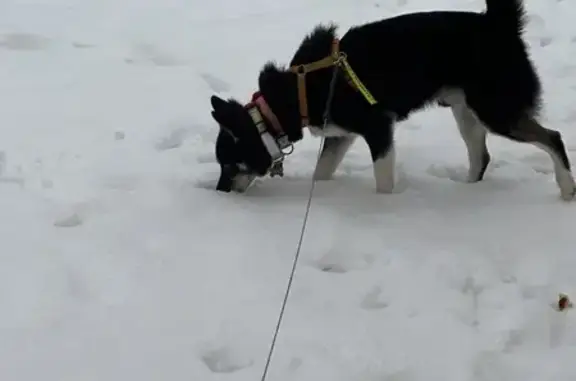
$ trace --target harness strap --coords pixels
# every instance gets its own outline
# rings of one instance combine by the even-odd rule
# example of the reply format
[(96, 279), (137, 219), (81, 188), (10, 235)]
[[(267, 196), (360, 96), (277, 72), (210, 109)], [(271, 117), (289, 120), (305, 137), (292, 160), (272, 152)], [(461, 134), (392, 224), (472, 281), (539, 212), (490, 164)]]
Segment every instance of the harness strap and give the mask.
[(334, 38), (332, 46), (332, 51), (331, 55), (317, 61), (311, 63), (298, 65), (290, 67), (289, 69), (292, 73), (296, 74), (298, 79), (297, 84), (298, 90), (299, 106), (303, 128), (309, 124), (308, 106), (306, 88), (306, 74), (312, 72), (334, 66), (338, 60), (339, 50), (339, 40)]
[(299, 106), (302, 123), (302, 127), (308, 126), (310, 121), (309, 118), (307, 97), (306, 88), (306, 74), (312, 72), (334, 66), (341, 66), (346, 77), (347, 82), (354, 88), (359, 91), (370, 105), (375, 105), (377, 102), (370, 92), (360, 80), (348, 62), (346, 54), (339, 51), (339, 39), (334, 39), (332, 45), (332, 50), (331, 55), (317, 61), (311, 63), (292, 66), (288, 69), (293, 73), (297, 75), (297, 84), (298, 90)]

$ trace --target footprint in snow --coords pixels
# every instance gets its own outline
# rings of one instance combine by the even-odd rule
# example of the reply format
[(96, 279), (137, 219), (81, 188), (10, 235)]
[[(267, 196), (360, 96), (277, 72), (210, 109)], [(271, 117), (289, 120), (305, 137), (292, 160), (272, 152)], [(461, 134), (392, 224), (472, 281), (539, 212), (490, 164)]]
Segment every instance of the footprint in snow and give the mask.
[[(452, 167), (440, 165), (436, 165), (432, 164), (427, 168), (426, 173), (434, 177), (441, 179), (448, 179), (456, 182), (467, 183), (467, 175), (468, 171), (467, 166), (463, 165), (456, 167)], [(492, 160), (489, 164), (487, 169), (486, 174), (490, 173), (493, 169), (501, 168), (509, 164), (509, 162), (502, 160)]]
[(54, 222), (54, 226), (59, 227), (76, 227), (82, 225), (83, 221), (83, 218), (77, 213), (72, 213), (72, 214), (64, 216), (64, 217), (58, 219)]
[(522, 158), (522, 161), (532, 168), (535, 172), (548, 175), (554, 172), (553, 166), (550, 162), (549, 157), (544, 154), (539, 152), (527, 155)]
[(156, 150), (161, 151), (172, 149), (180, 147), (188, 136), (190, 132), (185, 128), (175, 128), (166, 136), (157, 141), (155, 145)]
[(146, 43), (141, 43), (133, 46), (131, 57), (125, 59), (124, 61), (129, 64), (145, 65), (160, 66), (160, 67), (177, 66), (185, 64), (186, 63), (169, 53), (162, 50), (152, 44)]
[(532, 29), (543, 29), (546, 25), (545, 21), (540, 15), (532, 13), (529, 13), (527, 17), (528, 23)]
[(132, 191), (143, 181), (136, 176), (124, 175), (110, 175), (112, 176), (105, 177), (102, 182), (102, 185), (106, 188), (113, 190), (126, 191)]
[(217, 93), (226, 92), (230, 91), (231, 87), (228, 83), (208, 73), (202, 73), (201, 76), (202, 78), (210, 88), (213, 91)]
[(462, 183), (466, 182), (466, 170), (464, 167), (454, 168), (445, 166), (437, 165), (431, 165), (427, 168), (426, 173), (434, 177), (441, 179), (447, 179), (451, 180), (455, 182), (462, 182)]
[(25, 186), (25, 182), (24, 178), (12, 176), (12, 177), (7, 176), (4, 176), (0, 177), (0, 184), (6, 184), (20, 186), (18, 187), (22, 188)]
[(542, 37), (539, 39), (539, 43), (540, 47), (544, 47), (548, 46), (553, 43), (553, 38), (550, 36), (544, 36), (546, 37)]
[(9, 33), (0, 36), (0, 48), (4, 48), (8, 50), (25, 51), (33, 51), (45, 49), (49, 43), (49, 39), (36, 34), (28, 33)]
[(72, 44), (71, 44), (74, 48), (81, 49), (86, 49), (93, 48), (96, 46), (94, 45), (89, 43), (77, 42), (72, 42)]
[(167, 131), (166, 135), (162, 136), (154, 143), (154, 147), (159, 151), (169, 150), (180, 147), (186, 140), (190, 140), (193, 142), (201, 144), (206, 141), (207, 142), (212, 143), (213, 139), (204, 139), (204, 131), (209, 130), (209, 128), (202, 124), (196, 123), (187, 119), (175, 120), (168, 123), (165, 130)]
[(403, 369), (393, 372), (384, 372), (380, 370), (376, 369), (368, 369), (363, 371), (354, 378), (356, 379), (366, 381), (413, 381), (418, 379), (414, 377), (413, 372), (409, 369)]
[(196, 188), (213, 191), (217, 188), (216, 187), (217, 183), (219, 174), (215, 173), (213, 173), (211, 178), (201, 179), (197, 180), (194, 184), (194, 187)]
[(202, 354), (201, 359), (206, 366), (214, 373), (232, 373), (249, 367), (253, 364), (253, 360), (242, 355), (240, 351), (235, 351), (227, 347), (220, 347), (206, 352)]
[(339, 273), (344, 273), (348, 272), (348, 269), (340, 264), (322, 264), (319, 268), (320, 268), (320, 270), (324, 272)]
[(360, 306), (364, 309), (369, 310), (375, 310), (382, 309), (388, 307), (388, 303), (382, 300), (382, 291), (381, 287), (377, 286), (368, 292), (362, 301)]
[(197, 162), (201, 164), (210, 164), (217, 163), (217, 161), (214, 153), (212, 152), (208, 153), (200, 154), (197, 156)]
[(126, 138), (125, 133), (122, 131), (116, 131), (114, 134), (114, 139), (118, 141), (123, 140)]
[(286, 369), (290, 372), (294, 372), (298, 370), (302, 365), (303, 363), (303, 359), (299, 357), (293, 357), (290, 361), (287, 368), (289, 369)]
[(6, 154), (4, 151), (0, 151), (0, 184), (14, 184), (18, 185), (22, 188), (25, 184), (25, 182), (24, 178), (16, 176), (5, 176), (5, 173), (7, 165), (7, 159)]
[(350, 254), (337, 251), (331, 251), (313, 263), (313, 266), (324, 272), (343, 274), (350, 271), (367, 269), (373, 263), (374, 259), (371, 255), (365, 255), (355, 256)]
[(503, 344), (502, 353), (510, 353), (519, 348), (523, 345), (526, 339), (526, 334), (523, 329), (512, 329), (504, 334), (503, 340)]
[[(472, 381), (483, 381), (503, 379), (507, 379), (510, 375), (510, 369), (506, 369), (502, 360), (500, 353), (487, 351), (484, 351), (477, 354), (473, 360), (472, 364)], [(516, 379), (516, 376), (511, 378)]]

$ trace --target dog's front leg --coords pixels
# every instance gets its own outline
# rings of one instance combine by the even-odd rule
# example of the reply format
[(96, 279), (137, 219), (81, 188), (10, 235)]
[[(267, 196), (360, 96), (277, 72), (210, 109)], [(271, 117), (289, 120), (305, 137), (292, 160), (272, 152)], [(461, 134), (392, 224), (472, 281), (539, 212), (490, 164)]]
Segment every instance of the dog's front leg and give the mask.
[(373, 167), (376, 184), (376, 189), (378, 193), (392, 193), (395, 185), (395, 161), (396, 155), (393, 134), (393, 123), (389, 121), (384, 125), (372, 126), (371, 130), (367, 133), (364, 136), (370, 150), (373, 163)]
[(337, 137), (326, 137), (325, 139), (323, 148), (314, 173), (314, 180), (327, 180), (331, 179), (336, 169), (342, 161), (344, 156), (356, 139), (356, 135), (347, 135), (349, 136)]
[(487, 149), (486, 140), (487, 130), (476, 117), (471, 109), (470, 110), (464, 102), (451, 105), (452, 112), (458, 127), (460, 134), (466, 145), (469, 161), (469, 168), (467, 182), (474, 183), (482, 180), (486, 171), (488, 165), (490, 161), (490, 155)]

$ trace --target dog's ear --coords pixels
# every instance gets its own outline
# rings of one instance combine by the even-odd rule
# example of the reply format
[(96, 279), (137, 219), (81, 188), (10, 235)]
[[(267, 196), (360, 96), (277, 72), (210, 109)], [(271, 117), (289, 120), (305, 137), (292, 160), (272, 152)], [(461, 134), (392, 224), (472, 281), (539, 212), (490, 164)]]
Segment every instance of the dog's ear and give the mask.
[(236, 126), (234, 114), (236, 110), (233, 104), (222, 99), (217, 96), (211, 96), (211, 103), (214, 110), (211, 113), (214, 120), (219, 124), (219, 128), (224, 131), (228, 133), (234, 140), (234, 141), (238, 141), (237, 130), (235, 133)]
[(223, 125), (224, 119), (223, 121), (222, 115), (217, 113), (214, 111), (212, 111), (211, 114), (213, 118), (220, 126)]
[(210, 97), (211, 104), (215, 113), (220, 115), (225, 114), (227, 114), (230, 106), (228, 102), (224, 100), (217, 96), (214, 95)]
[(226, 124), (227, 116), (229, 112), (229, 103), (222, 99), (217, 96), (213, 95), (210, 99), (213, 110), (211, 114), (215, 121), (222, 125), (222, 124)]
[(231, 110), (230, 104), (226, 101), (222, 99), (217, 96), (211, 96), (211, 102), (213, 109), (211, 114), (215, 121), (222, 125), (227, 125), (230, 120), (230, 116)]

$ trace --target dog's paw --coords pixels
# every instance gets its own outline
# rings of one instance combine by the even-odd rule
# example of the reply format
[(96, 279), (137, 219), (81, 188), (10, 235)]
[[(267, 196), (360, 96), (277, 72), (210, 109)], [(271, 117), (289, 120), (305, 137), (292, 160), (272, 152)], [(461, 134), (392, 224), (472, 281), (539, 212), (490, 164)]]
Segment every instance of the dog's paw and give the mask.
[(316, 181), (327, 181), (332, 180), (332, 176), (330, 175), (322, 175), (324, 174), (317, 175), (315, 174), (313, 178)]
[(397, 193), (394, 185), (383, 186), (381, 185), (377, 185), (376, 189), (376, 193), (381, 194), (392, 194)]
[(562, 189), (561, 192), (561, 198), (565, 201), (572, 201), (576, 195), (576, 187), (572, 188)]
[(560, 189), (561, 197), (564, 201), (569, 201), (573, 200), (576, 194), (576, 184), (571, 174), (561, 172), (556, 174), (556, 181)]
[(317, 168), (314, 173), (313, 176), (314, 181), (325, 181), (332, 180), (334, 172), (329, 170), (325, 170), (322, 168)]

